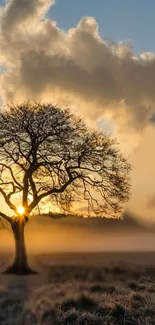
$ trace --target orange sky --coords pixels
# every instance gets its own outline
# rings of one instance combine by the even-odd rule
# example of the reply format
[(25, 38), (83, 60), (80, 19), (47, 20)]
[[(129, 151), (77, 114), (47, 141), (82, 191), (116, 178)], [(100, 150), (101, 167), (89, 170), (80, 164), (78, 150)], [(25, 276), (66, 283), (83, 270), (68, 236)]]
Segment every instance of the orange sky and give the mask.
[(16, 0), (10, 0), (5, 3), (1, 11), (0, 32), (0, 42), (1, 46), (0, 59), (0, 65), (1, 101), (22, 101), (26, 99), (30, 99), (49, 101), (56, 101), (61, 105), (67, 105), (84, 117), (89, 125), (104, 127), (108, 118), (109, 126), (105, 128), (117, 137), (123, 152), (128, 156), (132, 164), (132, 197), (130, 201), (125, 207), (146, 220), (155, 220), (154, 215), (155, 211), (154, 198), (155, 193), (154, 148), (155, 129), (154, 124), (154, 110), (155, 94), (154, 90), (155, 78), (155, 56), (152, 52), (142, 53), (138, 56), (134, 53), (131, 44), (126, 44), (122, 42), (108, 41), (99, 35), (99, 26), (94, 17), (82, 17), (78, 24), (66, 31), (60, 29), (52, 18), (52, 8), (50, 18), (46, 16), (53, 2), (49, 0), (37, 1), (28, 0), (24, 5), (22, 1), (16, 6)]

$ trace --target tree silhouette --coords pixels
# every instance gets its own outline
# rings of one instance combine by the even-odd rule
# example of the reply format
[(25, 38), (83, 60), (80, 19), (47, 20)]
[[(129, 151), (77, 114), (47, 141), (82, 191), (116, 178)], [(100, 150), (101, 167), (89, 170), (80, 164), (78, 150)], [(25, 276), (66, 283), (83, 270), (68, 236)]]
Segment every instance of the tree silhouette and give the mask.
[[(115, 140), (98, 131), (89, 129), (81, 119), (75, 116), (67, 109), (61, 109), (51, 104), (29, 103), (25, 103), (22, 105), (10, 105), (0, 110), (0, 192), (9, 208), (10, 213), (0, 212), (1, 221), (5, 220), (10, 223), (13, 233), (15, 241), (15, 257), (13, 263), (6, 271), (7, 273), (26, 274), (34, 272), (29, 268), (24, 238), (24, 228), (30, 217), (40, 203), (43, 211), (46, 204), (44, 200), (48, 198), (63, 209), (68, 209), (72, 202), (82, 200), (82, 198), (87, 201), (89, 213), (92, 211), (97, 213), (103, 211), (110, 214), (112, 210), (116, 215), (120, 210), (120, 203), (128, 200), (130, 193), (130, 166), (120, 153)], [(18, 197), (21, 201), (21, 206), (17, 207), (15, 203)]]

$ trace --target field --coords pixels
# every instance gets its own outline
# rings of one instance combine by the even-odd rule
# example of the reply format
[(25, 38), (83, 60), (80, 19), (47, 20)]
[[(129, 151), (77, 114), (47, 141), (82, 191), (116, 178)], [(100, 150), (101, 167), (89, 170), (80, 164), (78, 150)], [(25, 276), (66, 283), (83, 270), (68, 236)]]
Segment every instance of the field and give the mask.
[[(68, 253), (61, 254), (57, 253), (49, 255), (39, 255), (31, 258), (31, 263), (41, 272), (35, 276), (20, 277), (0, 275), (0, 325), (32, 325), (36, 324), (51, 325), (103, 325), (137, 325), (155, 325), (155, 253), (151, 253)], [(7, 262), (1, 254), (1, 271)]]

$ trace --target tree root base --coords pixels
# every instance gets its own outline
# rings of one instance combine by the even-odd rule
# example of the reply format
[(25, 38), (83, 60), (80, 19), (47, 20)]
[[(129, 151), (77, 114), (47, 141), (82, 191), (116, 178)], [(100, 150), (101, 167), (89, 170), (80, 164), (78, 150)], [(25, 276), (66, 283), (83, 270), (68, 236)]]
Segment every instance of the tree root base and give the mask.
[(13, 265), (9, 267), (4, 271), (3, 270), (3, 274), (18, 275), (34, 275), (38, 274), (38, 272), (32, 269), (28, 266), (23, 266), (19, 268), (19, 266), (13, 264)]

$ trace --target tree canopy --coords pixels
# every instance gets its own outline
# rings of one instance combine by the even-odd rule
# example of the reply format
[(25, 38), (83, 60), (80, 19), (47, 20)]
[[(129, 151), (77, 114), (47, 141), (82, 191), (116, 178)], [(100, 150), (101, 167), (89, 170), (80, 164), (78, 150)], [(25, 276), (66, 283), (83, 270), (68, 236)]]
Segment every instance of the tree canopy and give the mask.
[[(129, 199), (130, 193), (130, 166), (121, 153), (115, 139), (112, 139), (102, 132), (88, 128), (82, 119), (72, 114), (69, 109), (62, 109), (51, 104), (31, 103), (26, 103), (19, 105), (10, 105), (0, 110), (0, 192), (9, 208), (13, 211), (14, 215), (18, 215), (18, 211), (13, 198), (17, 196), (21, 198), (21, 203), (25, 210), (25, 216), (28, 218), (32, 211), (46, 198), (47, 198), (64, 209), (69, 207), (74, 201), (81, 202), (82, 198), (87, 201), (88, 211), (110, 213), (118, 213), (121, 207), (121, 203), (125, 202)], [(0, 216), (10, 221), (9, 217), (1, 211)]]

